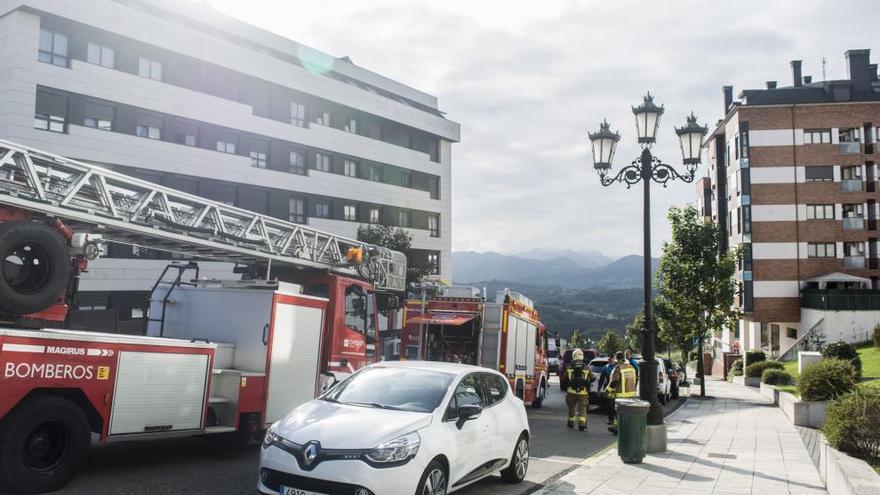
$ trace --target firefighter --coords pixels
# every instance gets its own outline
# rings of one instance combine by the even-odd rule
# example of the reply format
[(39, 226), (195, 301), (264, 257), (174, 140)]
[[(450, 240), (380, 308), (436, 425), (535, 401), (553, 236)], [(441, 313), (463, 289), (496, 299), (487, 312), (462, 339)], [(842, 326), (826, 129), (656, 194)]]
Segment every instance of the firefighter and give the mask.
[(580, 431), (587, 429), (587, 417), (589, 393), (589, 384), (594, 380), (594, 376), (584, 361), (584, 352), (577, 348), (572, 354), (572, 361), (566, 368), (561, 378), (561, 384), (566, 393), (566, 402), (568, 409), (567, 427), (574, 428), (576, 420)]
[[(636, 370), (625, 357), (624, 352), (616, 352), (616, 358), (617, 364), (612, 372), (608, 385), (606, 389), (610, 402), (609, 406), (613, 414), (616, 409), (615, 405), (616, 399), (636, 397)], [(618, 419), (615, 413), (613, 426), (609, 426), (609, 431), (615, 435), (618, 433)]]

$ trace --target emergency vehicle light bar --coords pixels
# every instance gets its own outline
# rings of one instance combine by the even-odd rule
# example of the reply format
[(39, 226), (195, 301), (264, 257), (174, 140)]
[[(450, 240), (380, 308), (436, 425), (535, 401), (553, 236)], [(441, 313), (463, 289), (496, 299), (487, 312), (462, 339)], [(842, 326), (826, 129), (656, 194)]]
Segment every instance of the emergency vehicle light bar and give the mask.
[[(105, 239), (220, 261), (247, 263), (262, 261), (325, 269), (371, 280), (378, 289), (405, 291), (406, 257), (400, 252), (323, 232), (308, 227), (203, 198), (93, 165), (6, 141), (0, 140), (0, 203), (63, 219), (68, 225), (97, 230)], [(353, 249), (360, 252), (363, 257), (349, 256)]]

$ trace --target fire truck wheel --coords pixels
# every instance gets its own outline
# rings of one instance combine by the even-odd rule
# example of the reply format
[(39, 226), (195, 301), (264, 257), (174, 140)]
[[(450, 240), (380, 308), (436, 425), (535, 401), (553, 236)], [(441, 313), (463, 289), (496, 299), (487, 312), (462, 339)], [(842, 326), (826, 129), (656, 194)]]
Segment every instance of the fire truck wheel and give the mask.
[(56, 303), (67, 287), (70, 275), (70, 258), (66, 244), (60, 234), (46, 224), (30, 221), (13, 221), (0, 224), (0, 291), (0, 311), (15, 314), (25, 314), (38, 312)]
[(88, 420), (80, 408), (68, 400), (59, 397), (45, 396), (29, 399), (15, 408), (0, 424), (0, 486), (22, 493), (40, 493), (59, 490), (72, 480), (86, 461), (90, 440), (90, 430)]
[(546, 387), (543, 382), (538, 390), (536, 398), (532, 402), (531, 407), (534, 409), (541, 409), (546, 395)]

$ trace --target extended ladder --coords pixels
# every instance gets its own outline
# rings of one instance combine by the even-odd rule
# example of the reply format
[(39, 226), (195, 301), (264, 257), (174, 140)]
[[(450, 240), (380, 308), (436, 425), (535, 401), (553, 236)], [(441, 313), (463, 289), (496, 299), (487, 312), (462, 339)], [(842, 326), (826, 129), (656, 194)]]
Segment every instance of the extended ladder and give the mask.
[[(179, 253), (199, 258), (239, 263), (269, 262), (319, 268), (370, 279), (378, 289), (405, 291), (406, 257), (400, 252), (323, 232), (304, 226), (172, 189), (93, 165), (6, 141), (0, 140), (0, 203), (62, 219), (68, 224), (92, 229), (108, 240)], [(360, 248), (363, 253), (363, 264), (348, 263), (347, 253), (350, 248)]]

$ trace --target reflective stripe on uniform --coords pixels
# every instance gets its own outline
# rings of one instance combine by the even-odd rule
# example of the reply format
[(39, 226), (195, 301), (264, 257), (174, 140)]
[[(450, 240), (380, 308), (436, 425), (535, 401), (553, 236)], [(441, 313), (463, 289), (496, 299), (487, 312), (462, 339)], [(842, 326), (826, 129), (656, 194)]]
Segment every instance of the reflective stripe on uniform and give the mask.
[(635, 397), (637, 396), (637, 392), (635, 388), (631, 390), (627, 390), (626, 386), (628, 382), (627, 378), (631, 376), (633, 384), (636, 384), (636, 372), (634, 368), (630, 367), (624, 367), (620, 369), (621, 377), (621, 392), (615, 396), (618, 398), (624, 398)]

